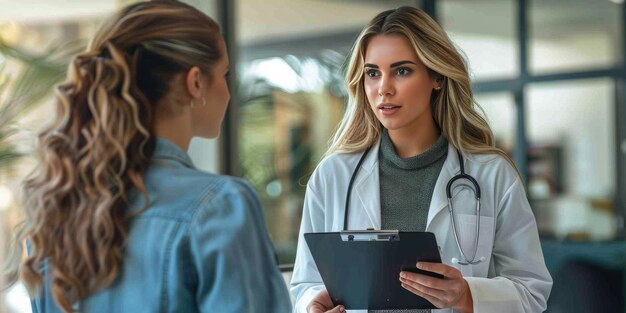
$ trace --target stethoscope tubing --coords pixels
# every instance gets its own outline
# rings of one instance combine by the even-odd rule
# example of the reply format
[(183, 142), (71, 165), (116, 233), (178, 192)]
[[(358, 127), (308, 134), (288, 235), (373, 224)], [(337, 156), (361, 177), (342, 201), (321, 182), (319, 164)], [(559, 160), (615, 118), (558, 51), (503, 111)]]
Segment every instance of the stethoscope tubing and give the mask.
[(345, 203), (344, 214), (344, 222), (343, 229), (344, 231), (348, 230), (347, 226), (348, 222), (348, 217), (350, 198), (351, 194), (352, 186), (361, 166), (372, 147), (373, 146), (369, 146), (363, 153), (357, 164), (349, 182), (346, 199)]
[[(477, 254), (480, 231), (480, 212), (481, 206), (480, 202), (481, 194), (480, 187), (475, 178), (465, 173), (464, 166), (464, 160), (461, 153), (457, 150), (460, 167), (460, 173), (449, 180), (446, 186), (446, 193), (453, 232), (458, 249), (464, 261), (461, 261), (454, 259), (456, 263), (463, 265), (477, 264), (483, 261), (485, 258), (475, 259)], [(460, 179), (465, 179), (470, 181), (474, 188), (476, 202), (476, 232), (474, 244), (474, 250), (471, 258), (468, 258), (461, 246), (457, 230), (452, 201), (452, 194), (451, 192), (453, 183)], [(345, 201), (343, 231), (348, 230), (348, 220), (350, 197), (353, 184), (363, 162), (373, 146), (369, 146), (363, 153), (358, 162), (350, 179)]]

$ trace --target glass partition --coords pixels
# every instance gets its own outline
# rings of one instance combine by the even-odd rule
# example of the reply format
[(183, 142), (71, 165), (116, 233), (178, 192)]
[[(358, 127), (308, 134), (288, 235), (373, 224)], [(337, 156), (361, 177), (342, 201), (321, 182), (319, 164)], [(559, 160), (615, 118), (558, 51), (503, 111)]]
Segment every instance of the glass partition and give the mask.
[(594, 79), (588, 80), (534, 84), (527, 88), (528, 106), (528, 138), (529, 146), (528, 157), (529, 171), (528, 194), (536, 211), (540, 231), (543, 235), (563, 239), (592, 240), (606, 240), (614, 238), (617, 224), (615, 217), (617, 208), (612, 207), (616, 189), (615, 152), (615, 112), (614, 81), (610, 79)]
[(486, 119), (490, 126), (495, 138), (495, 142), (497, 147), (505, 151), (509, 156), (513, 157), (513, 153), (515, 145), (516, 135), (516, 126), (517, 114), (514, 100), (512, 95), (508, 93), (488, 93), (476, 95), (475, 99), (479, 106), (484, 110)]
[(242, 1), (237, 10), (237, 29), (241, 47), (240, 54), (242, 61), (239, 65), (240, 88), (239, 93), (239, 161), (243, 177), (251, 181), (262, 199), (267, 223), (281, 264), (290, 264), (294, 261), (304, 196), (308, 179), (328, 147), (328, 142), (343, 113), (345, 104), (345, 92), (342, 66), (357, 34), (371, 18), (384, 10), (403, 5), (415, 5), (416, 1), (339, 1), (297, 0), (285, 2)]
[(618, 1), (554, 0), (532, 0), (529, 4), (529, 62), (530, 72), (534, 74), (547, 74), (562, 71), (576, 71), (589, 69), (613, 67), (622, 60), (621, 40), (623, 23), (620, 19), (623, 4), (617, 4)]
[(519, 47), (515, 30), (516, 22), (516, 1), (510, 0), (487, 0), (465, 1), (444, 0), (437, 2), (439, 9), (440, 22), (450, 37), (465, 55), (468, 62), (472, 79), (477, 81), (495, 79), (513, 78), (519, 74)]

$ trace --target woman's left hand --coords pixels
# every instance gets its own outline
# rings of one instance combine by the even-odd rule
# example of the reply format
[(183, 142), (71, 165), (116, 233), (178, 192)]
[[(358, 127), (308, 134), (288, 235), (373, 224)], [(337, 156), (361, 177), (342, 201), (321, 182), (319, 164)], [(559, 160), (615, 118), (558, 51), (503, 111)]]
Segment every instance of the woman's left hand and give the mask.
[(473, 312), (473, 302), (469, 286), (459, 270), (453, 267), (440, 263), (418, 262), (417, 267), (418, 269), (443, 275), (442, 279), (421, 274), (403, 271), (400, 274), (400, 279), (403, 288), (427, 300), (438, 308), (453, 308), (458, 311), (463, 312)]

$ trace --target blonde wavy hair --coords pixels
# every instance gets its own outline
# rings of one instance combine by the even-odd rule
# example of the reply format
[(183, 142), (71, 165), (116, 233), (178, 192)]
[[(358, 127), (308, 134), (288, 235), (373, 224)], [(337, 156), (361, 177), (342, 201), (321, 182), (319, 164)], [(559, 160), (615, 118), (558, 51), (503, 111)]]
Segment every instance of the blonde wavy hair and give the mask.
[(364, 86), (364, 64), (365, 54), (369, 40), (376, 35), (398, 35), (407, 39), (424, 65), (428, 68), (430, 75), (441, 78), (441, 90), (432, 94), (431, 101), (433, 118), (447, 140), (457, 149), (463, 153), (496, 154), (503, 156), (515, 169), (514, 163), (507, 154), (494, 146), (493, 134), (487, 122), (478, 111), (480, 107), (474, 102), (467, 66), (464, 60), (444, 31), (428, 14), (417, 8), (404, 6), (396, 9), (384, 11), (372, 19), (359, 35), (352, 49), (345, 77), (349, 97), (346, 111), (332, 139), (326, 155), (334, 153), (353, 153), (362, 151), (376, 143), (381, 138), (382, 126), (371, 109), (366, 96)]
[(74, 303), (111, 284), (121, 268), (131, 215), (128, 211), (128, 195), (133, 189), (143, 194), (147, 204), (148, 198), (142, 177), (154, 151), (153, 118), (157, 103), (167, 95), (174, 77), (197, 65), (207, 75), (222, 55), (219, 45), (221, 38), (219, 27), (213, 20), (193, 7), (174, 0), (159, 0), (129, 5), (108, 20), (93, 38), (85, 52), (75, 57), (69, 68), (67, 80), (58, 86), (56, 92), (56, 120), (38, 136), (37, 154), (40, 164), (23, 184), (24, 204), (27, 215), (25, 227), (19, 240), (29, 240), (30, 254), (23, 262), (20, 271), (21, 277), (32, 293), (40, 290), (44, 279), (41, 271), (44, 267), (54, 300), (64, 312), (71, 312)]

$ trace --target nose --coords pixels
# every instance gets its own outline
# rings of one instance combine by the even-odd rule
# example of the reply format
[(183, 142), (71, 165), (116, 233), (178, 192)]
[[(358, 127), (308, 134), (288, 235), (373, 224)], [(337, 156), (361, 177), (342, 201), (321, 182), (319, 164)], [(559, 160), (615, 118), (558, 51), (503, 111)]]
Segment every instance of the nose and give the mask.
[(378, 91), (378, 95), (382, 97), (386, 96), (390, 96), (394, 95), (395, 91), (393, 84), (392, 78), (383, 76), (379, 81)]

